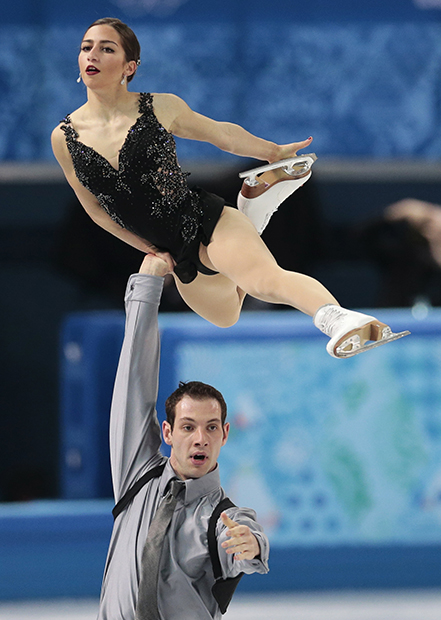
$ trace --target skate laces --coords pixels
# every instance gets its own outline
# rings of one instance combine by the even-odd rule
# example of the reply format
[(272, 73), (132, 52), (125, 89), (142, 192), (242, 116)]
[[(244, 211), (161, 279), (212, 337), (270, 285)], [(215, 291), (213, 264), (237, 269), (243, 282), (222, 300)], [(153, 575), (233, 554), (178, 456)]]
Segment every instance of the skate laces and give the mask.
[(346, 310), (337, 306), (333, 306), (329, 305), (329, 306), (323, 308), (321, 314), (317, 318), (316, 325), (321, 331), (330, 337), (332, 337), (333, 334), (338, 327), (345, 319), (348, 315)]

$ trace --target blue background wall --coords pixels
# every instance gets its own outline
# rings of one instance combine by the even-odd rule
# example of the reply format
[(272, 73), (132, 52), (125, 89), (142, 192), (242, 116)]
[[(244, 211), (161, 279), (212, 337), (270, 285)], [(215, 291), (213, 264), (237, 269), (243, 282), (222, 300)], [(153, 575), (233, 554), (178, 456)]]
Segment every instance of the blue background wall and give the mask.
[[(77, 84), (77, 53), (83, 32), (96, 18), (111, 15), (120, 17), (134, 28), (142, 45), (142, 65), (131, 89), (177, 93), (197, 111), (217, 119), (233, 121), (266, 138), (284, 142), (315, 136), (314, 148), (320, 155), (421, 157), (434, 158), (441, 156), (441, 3), (436, 0), (369, 0), (365, 2), (316, 0), (298, 4), (285, 0), (275, 4), (267, 0), (134, 0), (99, 0), (92, 5), (82, 0), (75, 3), (23, 0), (3, 6), (0, 30), (0, 160), (51, 160), (49, 134), (60, 119), (85, 101), (85, 86)], [(179, 146), (182, 158), (228, 158), (209, 146), (186, 142)]]
[[(324, 589), (331, 588), (438, 587), (441, 579), (441, 387), (439, 382), (441, 358), (441, 314), (438, 309), (422, 320), (415, 320), (409, 311), (381, 313), (398, 330), (409, 326), (413, 336), (344, 362), (330, 358), (325, 351), (325, 339), (306, 318), (290, 312), (282, 318), (267, 314), (244, 317), (238, 325), (225, 332), (193, 316), (162, 316), (162, 357), (158, 411), (162, 416), (165, 397), (176, 387), (178, 380), (197, 378), (210, 382), (223, 392), (229, 405), (230, 437), (219, 458), (222, 484), (235, 503), (254, 507), (271, 540), (271, 574), (246, 578), (241, 583), (241, 591)], [(98, 595), (110, 531), (112, 501), (94, 498), (110, 494), (107, 439), (108, 409), (124, 319), (120, 313), (75, 314), (66, 321), (62, 344), (62, 489), (65, 500), (0, 506), (0, 598)]]

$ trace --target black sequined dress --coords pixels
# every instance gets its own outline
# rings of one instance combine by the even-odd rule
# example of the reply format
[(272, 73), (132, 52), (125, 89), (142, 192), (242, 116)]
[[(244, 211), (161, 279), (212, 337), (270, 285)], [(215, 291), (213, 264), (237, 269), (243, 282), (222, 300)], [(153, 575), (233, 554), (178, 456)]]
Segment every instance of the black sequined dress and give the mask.
[(139, 117), (129, 131), (119, 154), (119, 169), (115, 169), (105, 158), (92, 148), (82, 143), (68, 115), (61, 122), (61, 127), (65, 134), (67, 146), (71, 156), (76, 175), (82, 185), (96, 197), (100, 205), (116, 223), (151, 243), (161, 250), (168, 251), (176, 261), (175, 273), (183, 283), (192, 282), (199, 271), (210, 275), (216, 273), (201, 265), (198, 254), (200, 243), (207, 245), (224, 206), (224, 200), (199, 188), (190, 191), (187, 182), (187, 174), (182, 171), (176, 157), (176, 146), (174, 138), (157, 120), (153, 107), (153, 96), (149, 93), (141, 93), (139, 99)]

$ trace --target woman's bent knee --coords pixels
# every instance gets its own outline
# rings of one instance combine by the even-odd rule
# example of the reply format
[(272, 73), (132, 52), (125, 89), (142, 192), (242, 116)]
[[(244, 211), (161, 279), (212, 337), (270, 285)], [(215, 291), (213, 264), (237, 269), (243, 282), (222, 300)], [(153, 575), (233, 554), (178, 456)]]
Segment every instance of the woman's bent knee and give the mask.
[(223, 328), (232, 327), (238, 320), (240, 315), (244, 294), (238, 290), (235, 284), (224, 276), (220, 274), (213, 276), (207, 276), (199, 274), (195, 281), (187, 285), (177, 282), (177, 287), (181, 296), (188, 306), (200, 316), (216, 326)]
[(239, 312), (229, 315), (226, 313), (224, 313), (220, 316), (214, 316), (210, 317), (204, 316), (205, 318), (218, 327), (223, 328), (229, 328), (237, 323), (240, 316), (240, 310)]

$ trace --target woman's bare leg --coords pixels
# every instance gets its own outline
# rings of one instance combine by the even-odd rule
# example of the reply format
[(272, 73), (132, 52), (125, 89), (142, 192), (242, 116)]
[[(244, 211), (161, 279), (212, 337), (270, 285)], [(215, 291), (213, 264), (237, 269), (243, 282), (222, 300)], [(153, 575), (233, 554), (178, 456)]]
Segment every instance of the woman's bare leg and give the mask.
[(258, 234), (254, 226), (246, 216), (231, 207), (225, 207), (222, 215), (214, 231), (211, 242), (207, 247), (201, 246), (200, 257), (203, 264), (221, 273), (243, 291), (258, 299), (269, 302), (286, 304), (298, 309), (307, 314), (313, 316), (318, 308), (326, 304), (339, 304), (329, 291), (318, 281), (306, 275), (287, 271), (278, 266), (274, 258)]
[(199, 273), (195, 280), (189, 284), (184, 284), (175, 276), (175, 280), (178, 291), (185, 302), (192, 310), (210, 322), (220, 327), (228, 327), (236, 323), (240, 315), (245, 294), (237, 285), (222, 274), (210, 276)]
[(191, 308), (208, 320), (222, 327), (226, 327), (236, 322), (246, 293), (265, 301), (290, 305), (314, 317), (314, 325), (330, 337), (326, 350), (334, 357), (349, 357), (374, 347), (393, 341), (409, 334), (405, 331), (394, 334), (388, 326), (371, 316), (341, 308), (329, 291), (314, 278), (281, 269), (261, 239), (251, 221), (243, 214), (226, 206), (215, 229), (209, 246), (200, 248), (200, 260), (208, 267), (221, 273), (215, 276), (198, 276), (193, 283), (187, 285), (177, 284), (180, 292)]

